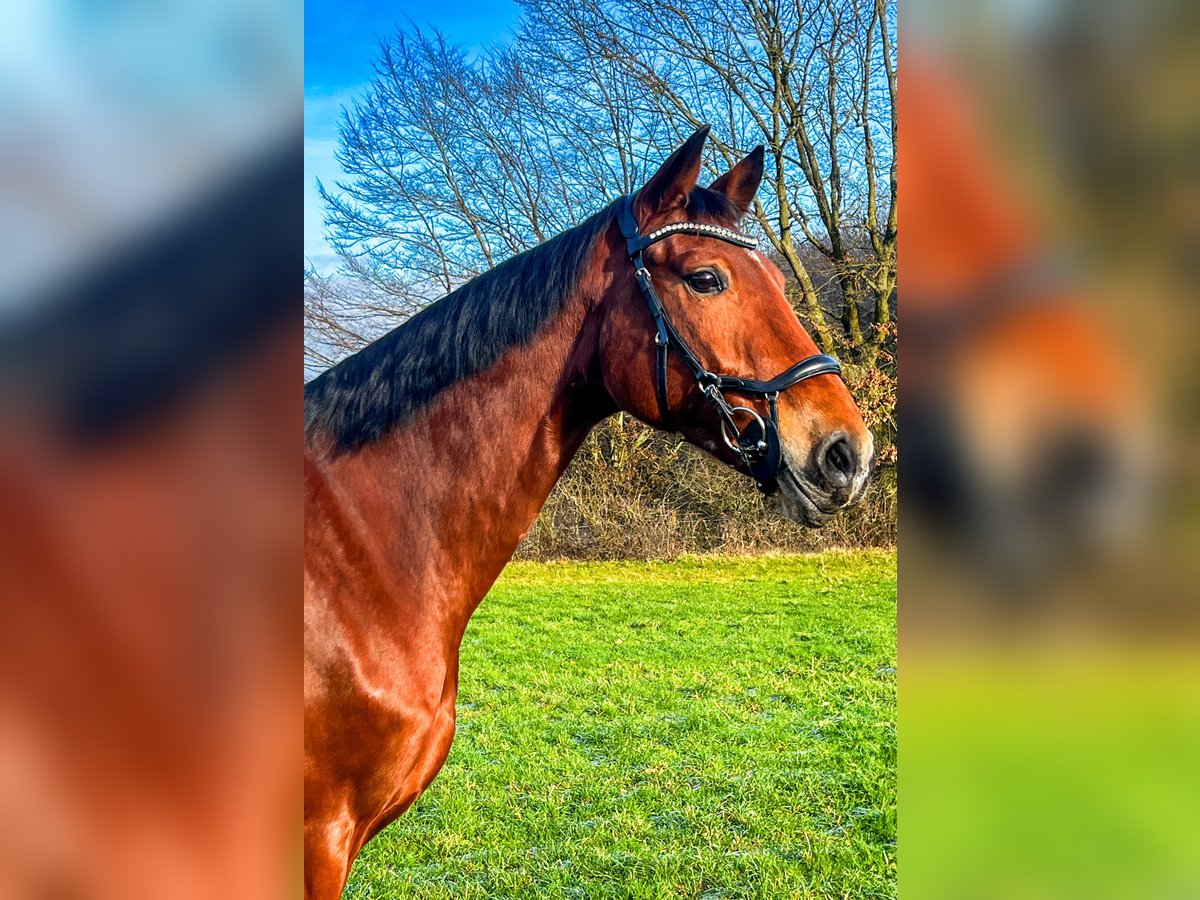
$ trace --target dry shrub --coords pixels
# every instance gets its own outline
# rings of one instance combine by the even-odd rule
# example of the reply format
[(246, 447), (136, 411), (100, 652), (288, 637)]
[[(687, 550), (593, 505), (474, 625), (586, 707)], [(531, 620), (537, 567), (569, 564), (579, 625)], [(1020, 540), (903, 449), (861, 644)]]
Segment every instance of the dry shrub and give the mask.
[(672, 436), (652, 431), (627, 415), (619, 414), (596, 428), (559, 482), (517, 555), (527, 559), (573, 559), (664, 558), (686, 553), (725, 552), (808, 551), (838, 546), (893, 546), (896, 538), (896, 503), (895, 472), (892, 466), (881, 467), (861, 505), (840, 514), (821, 530), (804, 529), (782, 518), (776, 500), (763, 498), (748, 479)]

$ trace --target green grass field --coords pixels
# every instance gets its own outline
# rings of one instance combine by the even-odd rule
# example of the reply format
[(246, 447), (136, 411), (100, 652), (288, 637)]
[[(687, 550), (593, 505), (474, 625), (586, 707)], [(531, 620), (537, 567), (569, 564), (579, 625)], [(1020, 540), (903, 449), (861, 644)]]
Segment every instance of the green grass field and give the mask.
[(443, 772), (409, 812), (366, 847), (353, 869), (348, 898), (887, 898), (896, 896), (895, 553), (868, 551), (801, 556), (690, 558), (666, 563), (513, 564), (475, 614), (462, 648), (457, 738)]

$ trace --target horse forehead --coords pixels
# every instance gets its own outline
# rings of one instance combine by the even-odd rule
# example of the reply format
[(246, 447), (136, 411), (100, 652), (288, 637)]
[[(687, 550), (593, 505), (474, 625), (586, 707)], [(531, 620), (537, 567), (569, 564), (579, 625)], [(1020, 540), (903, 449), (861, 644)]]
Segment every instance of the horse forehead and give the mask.
[(749, 259), (756, 270), (764, 272), (773, 278), (777, 277), (777, 271), (766, 254), (756, 248), (749, 248), (701, 235), (672, 235), (672, 237), (692, 238), (686, 244), (681, 242), (677, 245), (679, 258), (689, 261), (701, 257), (714, 257), (734, 262), (744, 257)]
[(768, 260), (765, 254), (756, 248), (744, 248), (745, 254), (752, 260), (755, 265), (764, 270), (769, 272), (770, 268), (768, 264)]
[(745, 253), (755, 267), (771, 282), (776, 284), (782, 288), (784, 282), (784, 278), (778, 267), (774, 265), (766, 254), (760, 250), (751, 248), (744, 248)]
[[(671, 235), (662, 242), (661, 261), (671, 256), (685, 265), (712, 261), (714, 258), (724, 260), (727, 264), (737, 266), (744, 273), (755, 273), (782, 290), (785, 284), (785, 278), (780, 270), (762, 250), (738, 246), (705, 236), (682, 233)], [(743, 269), (739, 263), (743, 260), (749, 260), (750, 266)]]

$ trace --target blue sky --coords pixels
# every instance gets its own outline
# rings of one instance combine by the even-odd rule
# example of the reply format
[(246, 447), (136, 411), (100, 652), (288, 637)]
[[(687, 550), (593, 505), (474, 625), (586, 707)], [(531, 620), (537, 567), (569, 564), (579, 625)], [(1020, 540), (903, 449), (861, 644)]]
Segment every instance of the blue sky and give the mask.
[(440, 30), (450, 41), (469, 50), (508, 41), (520, 12), (513, 0), (458, 0), (436, 3), (400, 0), (396, 2), (309, 0), (305, 6), (305, 257), (326, 274), (334, 268), (332, 253), (324, 239), (323, 210), (314, 185), (318, 177), (328, 184), (341, 175), (334, 157), (339, 110), (363, 90), (370, 77), (372, 64), (379, 37), (414, 24), (420, 28)]

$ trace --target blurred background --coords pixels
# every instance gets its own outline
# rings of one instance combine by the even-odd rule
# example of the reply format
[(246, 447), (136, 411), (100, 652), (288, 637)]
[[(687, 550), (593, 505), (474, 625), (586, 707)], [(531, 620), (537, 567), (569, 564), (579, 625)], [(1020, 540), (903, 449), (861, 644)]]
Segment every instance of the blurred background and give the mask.
[(6, 6), (0, 37), (0, 639), (0, 894), (6, 897), (269, 897), (295, 893), (299, 796), (299, 473), (301, 325), (298, 258), (301, 242), (301, 8), (297, 3), (172, 0), (151, 5), (19, 0)]
[(901, 91), (901, 352), (900, 779), (901, 897), (1179, 897), (1200, 895), (1200, 833), (1192, 802), (1200, 793), (1200, 665), (1197, 647), (1198, 464), (1195, 270), (1200, 229), (1200, 16), (1190, 3), (956, 2), (909, 0), (902, 7)]

